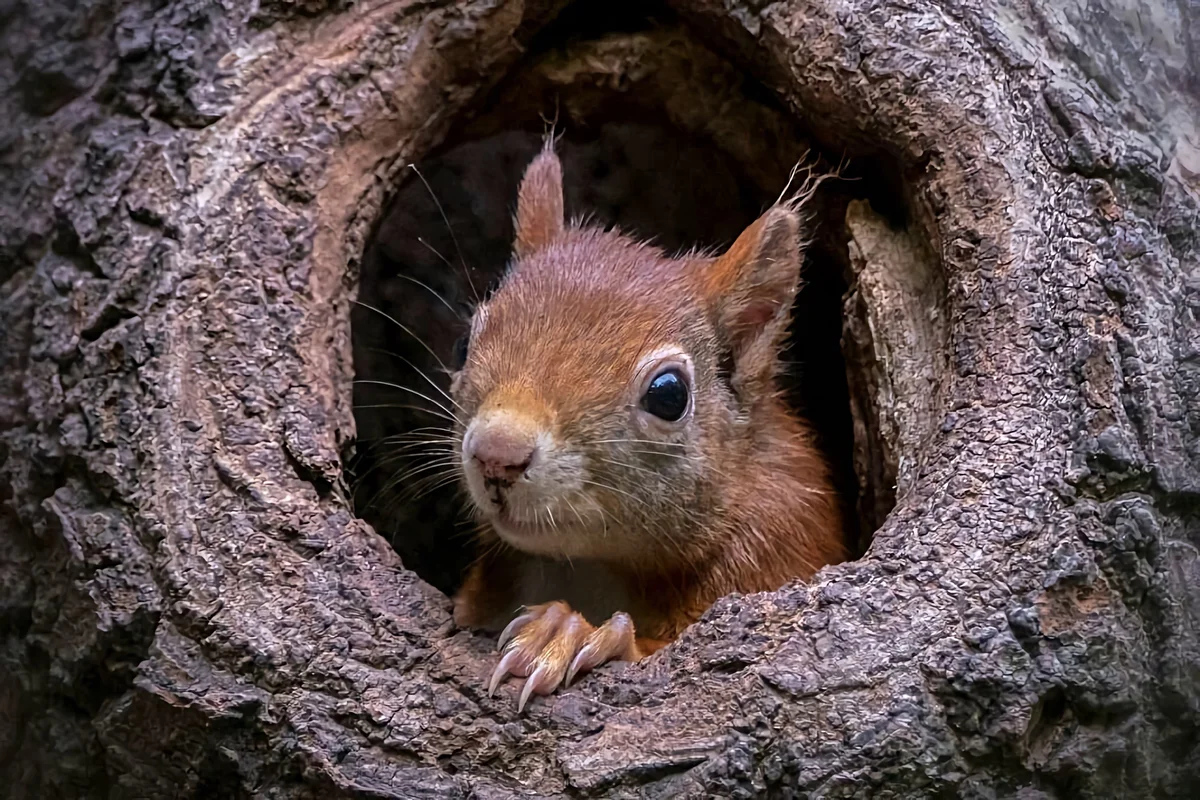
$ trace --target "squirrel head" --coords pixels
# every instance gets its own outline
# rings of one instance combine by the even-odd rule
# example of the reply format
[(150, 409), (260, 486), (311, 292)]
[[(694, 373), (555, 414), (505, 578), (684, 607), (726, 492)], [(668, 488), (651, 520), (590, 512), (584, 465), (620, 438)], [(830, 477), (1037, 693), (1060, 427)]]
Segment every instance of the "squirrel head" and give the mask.
[(504, 541), (521, 550), (546, 556), (595, 558), (632, 563), (686, 558), (697, 549), (722, 505), (729, 482), (747, 475), (747, 463), (783, 410), (775, 384), (779, 350), (788, 326), (801, 266), (800, 218), (792, 204), (776, 205), (754, 222), (723, 255), (669, 257), (660, 250), (612, 231), (565, 224), (561, 164), (549, 146), (528, 167), (518, 193), (513, 261), (499, 288), (475, 312), (451, 390), (463, 421), (456, 432), (464, 482), (474, 507)]

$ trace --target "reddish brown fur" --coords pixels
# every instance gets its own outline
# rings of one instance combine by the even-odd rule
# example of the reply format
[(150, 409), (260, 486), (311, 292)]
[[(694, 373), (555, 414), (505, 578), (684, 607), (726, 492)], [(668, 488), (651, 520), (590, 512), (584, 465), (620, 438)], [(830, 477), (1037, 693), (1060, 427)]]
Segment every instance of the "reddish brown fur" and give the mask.
[[(547, 149), (531, 164), (519, 195), (514, 269), (474, 322), (467, 365), (455, 377), (453, 394), (470, 419), (487, 409), (504, 409), (553, 436), (565, 458), (579, 459), (584, 474), (607, 487), (585, 485), (573, 496), (604, 522), (603, 532), (578, 511), (579, 525), (550, 518), (570, 566), (519, 551), (485, 530), (486, 554), (474, 565), (456, 599), (456, 620), (466, 626), (499, 627), (521, 603), (564, 599), (523, 595), (535, 568), (569, 570), (570, 583), (617, 584), (619, 608), (634, 618), (643, 654), (676, 636), (721, 595), (772, 590), (845, 557), (838, 506), (827, 466), (805, 427), (785, 406), (775, 386), (778, 358), (799, 276), (799, 223), (795, 210), (779, 205), (766, 212), (723, 256), (670, 259), (657, 249), (614, 233), (563, 225), (561, 173), (557, 158)], [(677, 344), (693, 359), (695, 413), (685, 426), (662, 435), (662, 446), (609, 440), (657, 438), (632, 428), (631, 375), (646, 352), (667, 344)], [(718, 374), (732, 355), (732, 381)], [(593, 615), (604, 614), (606, 606), (599, 602)]]
[[(517, 233), (514, 245), (514, 253), (519, 257), (530, 255), (554, 240), (563, 227), (564, 205), (562, 189), (561, 165), (557, 158), (536, 158), (528, 169), (519, 192), (518, 205), (525, 210), (525, 225), (517, 225)], [(548, 140), (546, 153), (553, 141)]]

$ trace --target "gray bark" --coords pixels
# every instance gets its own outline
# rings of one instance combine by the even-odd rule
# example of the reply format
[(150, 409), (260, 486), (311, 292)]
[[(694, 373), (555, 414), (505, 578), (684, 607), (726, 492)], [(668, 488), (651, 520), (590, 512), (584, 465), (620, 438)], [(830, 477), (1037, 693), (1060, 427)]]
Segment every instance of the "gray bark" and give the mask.
[[(772, 594), (723, 599), (675, 644), (640, 665), (612, 665), (517, 717), (511, 689), (490, 700), (482, 689), (493, 643), (452, 628), (448, 599), (405, 568), (389, 545), (351, 511), (341, 467), (352, 436), (350, 306), (364, 245), (403, 164), (426, 154), (516, 63), (558, 9), (540, 2), (8, 2), (0, 3), (0, 733), (0, 779), (14, 797), (412, 797), (441, 796), (1188, 797), (1200, 782), (1200, 309), (1197, 13), (1192, 3), (1128, 2), (675, 2), (685, 32), (765, 83), (817, 141), (856, 156), (885, 154), (900, 169), (912, 214), (903, 230), (858, 203), (848, 209), (847, 354), (856, 419), (864, 520), (894, 504), (864, 557)], [(680, 111), (678, 125), (708, 126), (732, 154), (755, 138)]]

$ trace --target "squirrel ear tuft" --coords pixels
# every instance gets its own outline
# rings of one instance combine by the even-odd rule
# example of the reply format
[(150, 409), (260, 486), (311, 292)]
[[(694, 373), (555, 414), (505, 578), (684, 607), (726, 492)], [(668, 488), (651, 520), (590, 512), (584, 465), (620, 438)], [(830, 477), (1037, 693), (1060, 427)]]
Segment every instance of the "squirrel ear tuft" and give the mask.
[(552, 140), (548, 140), (547, 145), (534, 159), (526, 170), (519, 189), (517, 210), (515, 218), (515, 233), (514, 252), (517, 257), (527, 256), (546, 246), (561, 233), (564, 227), (564, 208), (561, 163), (551, 147)]
[(705, 275), (705, 291), (721, 334), (732, 350), (736, 373), (746, 380), (770, 379), (774, 375), (778, 349), (786, 332), (795, 295), (798, 290), (802, 255), (801, 222), (796, 212), (785, 206), (775, 206), (766, 212), (742, 233), (728, 251), (710, 264)]

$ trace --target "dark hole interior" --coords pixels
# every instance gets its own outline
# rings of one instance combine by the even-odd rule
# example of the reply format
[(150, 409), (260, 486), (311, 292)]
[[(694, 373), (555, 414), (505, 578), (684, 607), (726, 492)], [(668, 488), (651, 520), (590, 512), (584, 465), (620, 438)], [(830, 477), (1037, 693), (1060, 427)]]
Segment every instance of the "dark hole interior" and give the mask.
[[(600, 19), (588, 4), (565, 16), (533, 46), (525, 62), (458, 123), (441, 148), (404, 172), (362, 258), (359, 301), (352, 318), (357, 378), (354, 394), (358, 441), (350, 461), (357, 512), (389, 539), (408, 567), (445, 592), (453, 592), (473, 555), (473, 524), (463, 496), (437, 455), (450, 381), (442, 365), (453, 364), (455, 343), (465, 331), (474, 302), (498, 282), (509, 260), (516, 193), (522, 173), (542, 143), (547, 119), (557, 119), (567, 212), (651, 240), (668, 251), (726, 246), (780, 195), (792, 166), (810, 147), (824, 170), (842, 160), (842, 151), (822, 148), (780, 107), (767, 89), (699, 44), (668, 18), (628, 7)], [(790, 340), (783, 357), (789, 366), (784, 381), (790, 402), (813, 426), (834, 468), (847, 511), (847, 540), (853, 553), (862, 551), (879, 509), (864, 509), (854, 462), (854, 428), (842, 341), (843, 303), (849, 274), (843, 218), (848, 200), (866, 196), (881, 214), (902, 223), (905, 209), (884, 161), (866, 154), (852, 160), (842, 174), (854, 180), (827, 183), (810, 206), (814, 223)], [(428, 445), (402, 446), (389, 437), (412, 432), (429, 433)]]

